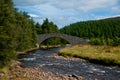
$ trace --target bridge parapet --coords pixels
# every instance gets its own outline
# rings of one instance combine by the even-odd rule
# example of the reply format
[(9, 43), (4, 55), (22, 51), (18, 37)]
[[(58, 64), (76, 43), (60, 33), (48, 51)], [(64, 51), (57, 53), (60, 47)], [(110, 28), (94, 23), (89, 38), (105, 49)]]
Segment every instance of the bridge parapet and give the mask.
[(84, 39), (78, 37), (65, 34), (53, 33), (47, 33), (49, 34), (44, 34), (38, 35), (38, 40), (37, 44), (39, 44), (39, 45), (45, 40), (52, 37), (59, 37), (65, 39), (67, 41), (72, 45), (80, 44), (84, 44), (88, 43), (88, 41)]

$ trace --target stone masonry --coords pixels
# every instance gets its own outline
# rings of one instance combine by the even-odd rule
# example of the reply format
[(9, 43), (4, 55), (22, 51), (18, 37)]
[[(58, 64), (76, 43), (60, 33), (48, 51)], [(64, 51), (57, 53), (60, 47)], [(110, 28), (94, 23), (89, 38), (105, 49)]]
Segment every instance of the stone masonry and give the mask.
[(65, 34), (51, 33), (47, 33), (49, 34), (42, 34), (38, 35), (38, 40), (37, 44), (39, 45), (45, 40), (52, 37), (59, 37), (66, 40), (67, 41), (72, 45), (80, 44), (84, 44), (88, 43), (88, 41), (84, 39), (78, 37)]

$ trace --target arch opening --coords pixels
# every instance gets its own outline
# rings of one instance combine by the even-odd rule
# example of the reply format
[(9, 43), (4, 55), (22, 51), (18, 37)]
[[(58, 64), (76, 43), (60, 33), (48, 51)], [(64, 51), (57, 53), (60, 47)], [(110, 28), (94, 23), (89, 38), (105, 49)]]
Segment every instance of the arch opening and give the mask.
[[(54, 37), (58, 37), (63, 39), (70, 43), (72, 45), (83, 44), (87, 44), (89, 42), (81, 38), (69, 35), (65, 34), (61, 34), (53, 33), (49, 33), (47, 34), (42, 34), (38, 35), (38, 40), (36, 44), (39, 49), (40, 47), (42, 42), (43, 42), (47, 39)], [(54, 41), (55, 41), (55, 40), (54, 39)], [(62, 41), (62, 43), (63, 43), (63, 42)]]
[(70, 42), (63, 38), (59, 37), (49, 37), (45, 39), (39, 44), (40, 49), (41, 48), (44, 48), (57, 47), (63, 46), (70, 45)]

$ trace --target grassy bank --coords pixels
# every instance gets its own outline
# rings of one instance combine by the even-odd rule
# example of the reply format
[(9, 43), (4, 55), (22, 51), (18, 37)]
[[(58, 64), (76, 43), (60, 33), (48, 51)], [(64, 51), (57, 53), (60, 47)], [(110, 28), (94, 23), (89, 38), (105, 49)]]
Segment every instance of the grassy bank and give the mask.
[(79, 46), (74, 46), (69, 48), (65, 48), (60, 51), (59, 55), (65, 56), (76, 57), (85, 59), (91, 62), (92, 62), (105, 65), (116, 65), (120, 66), (120, 47), (116, 47), (106, 46), (100, 46), (86, 45), (81, 45)]
[[(11, 71), (9, 69), (12, 67), (10, 66), (14, 64), (14, 60), (10, 61), (7, 65), (4, 65), (0, 64), (0, 73), (3, 73), (5, 75), (2, 77), (0, 77), (0, 80), (9, 80), (7, 79), (11, 76), (7, 74), (9, 73), (7, 72)], [(39, 48), (30, 48), (32, 49), (28, 49), (20, 52), (17, 52), (17, 56), (24, 54), (26, 54), (37, 50)], [(20, 79), (18, 80), (22, 80), (24, 79)], [(14, 79), (17, 80), (19, 79)], [(13, 61), (13, 62), (12, 63), (12, 61)], [(14, 76), (14, 75), (13, 74), (13, 76)], [(26, 78), (26, 80), (27, 80), (27, 79)]]
[(0, 68), (0, 73), (3, 73), (5, 75), (2, 77), (0, 77), (0, 80), (8, 80), (8, 76), (9, 78), (8, 73), (9, 68), (5, 66), (4, 68)]
[(20, 52), (17, 52), (17, 55), (27, 54), (27, 53), (35, 51), (39, 49), (40, 48), (30, 48), (32, 49), (28, 49)]

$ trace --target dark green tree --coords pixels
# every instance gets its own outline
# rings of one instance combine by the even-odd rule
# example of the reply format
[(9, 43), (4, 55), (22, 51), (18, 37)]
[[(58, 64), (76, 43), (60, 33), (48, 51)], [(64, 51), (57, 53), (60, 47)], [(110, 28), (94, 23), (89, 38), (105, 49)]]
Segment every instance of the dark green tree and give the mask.
[(1, 0), (0, 3), (0, 64), (4, 64), (2, 65), (8, 64), (10, 60), (16, 59), (16, 51), (20, 51), (31, 48), (35, 47), (35, 45), (37, 41), (37, 35), (34, 22), (27, 14), (28, 13), (22, 12), (18, 12), (16, 8), (13, 7), (13, 3), (12, 0)]
[(37, 22), (35, 25), (36, 31), (38, 35), (41, 34), (42, 34), (42, 30), (41, 25)]
[[(58, 28), (57, 25), (56, 25), (52, 22), (51, 22), (46, 18), (41, 26), (42, 32), (42, 34), (49, 33), (47, 34), (52, 33), (60, 33)], [(54, 37), (52, 38), (50, 38), (44, 41), (42, 44), (45, 45), (49, 46), (50, 45), (55, 45), (53, 46), (58, 45), (62, 44), (62, 45), (65, 44), (66, 41), (62, 40), (64, 39)], [(65, 43), (63, 43), (63, 42), (64, 42)]]
[(99, 45), (117, 45), (115, 44), (116, 42), (118, 46), (120, 43), (119, 44), (120, 32), (120, 20), (118, 19), (105, 19), (103, 20), (97, 20), (91, 21), (93, 20), (89, 21), (86, 21), (74, 23), (64, 27), (61, 29), (60, 30), (61, 33), (69, 34), (70, 35), (77, 36), (82, 38), (86, 38), (91, 40), (90, 43), (93, 44), (93, 43)]

